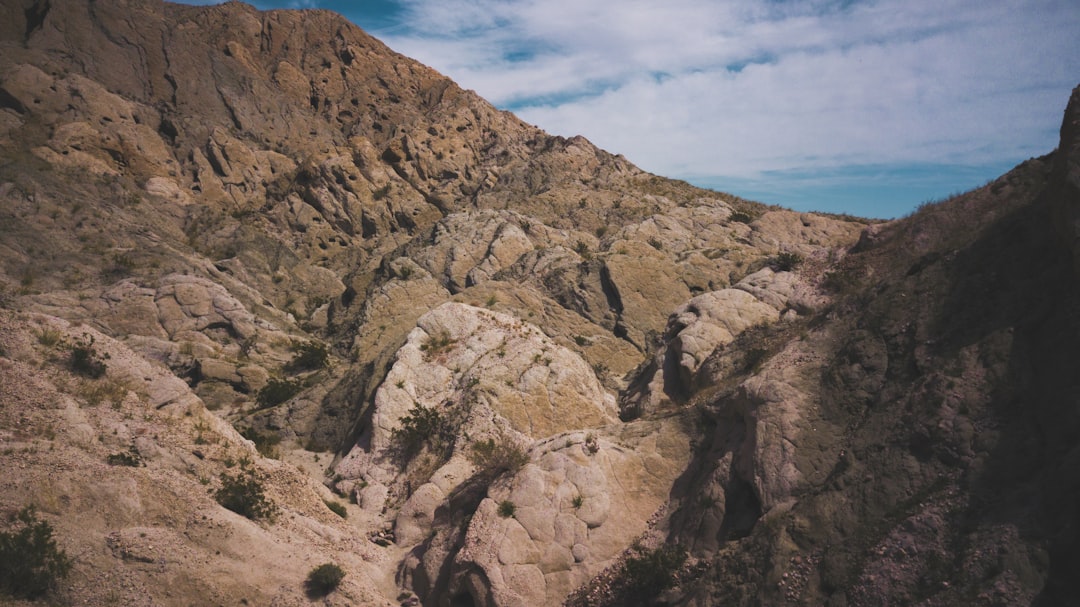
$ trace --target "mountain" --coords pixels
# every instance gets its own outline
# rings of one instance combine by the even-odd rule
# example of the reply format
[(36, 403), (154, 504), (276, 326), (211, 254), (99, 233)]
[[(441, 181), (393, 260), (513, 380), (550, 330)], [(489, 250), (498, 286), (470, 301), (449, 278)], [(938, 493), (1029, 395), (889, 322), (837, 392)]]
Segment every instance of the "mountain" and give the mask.
[[(784, 210), (649, 174), (584, 139), (552, 137), (387, 47), (329, 11), (260, 11), (239, 2), (199, 8), (144, 0), (5, 0), (0, 6), (0, 409), (0, 509), (12, 514), (4, 538), (43, 522), (56, 542), (34, 548), (57, 564), (42, 588), (0, 584), (16, 603), (37, 596), (62, 604), (441, 605), (1068, 604), (1068, 575), (1077, 569), (1078, 415), (1076, 374), (1080, 93), (1069, 102), (1059, 148), (976, 190), (889, 223)], [(34, 560), (0, 546), (5, 571)]]

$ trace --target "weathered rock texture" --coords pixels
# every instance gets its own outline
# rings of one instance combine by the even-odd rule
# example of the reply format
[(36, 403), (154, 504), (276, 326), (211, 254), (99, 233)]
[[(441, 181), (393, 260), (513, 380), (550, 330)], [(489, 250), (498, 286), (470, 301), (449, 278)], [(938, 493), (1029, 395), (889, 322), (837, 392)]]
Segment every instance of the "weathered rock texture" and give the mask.
[[(550, 137), (385, 46), (329, 11), (259, 11), (238, 2), (200, 8), (144, 0), (0, 2), (0, 376), (0, 511), (36, 505), (77, 565), (52, 598), (77, 604), (307, 604), (302, 580), (314, 565), (336, 561), (348, 574), (329, 604), (520, 605), (599, 604), (1065, 604), (1076, 557), (1076, 336), (1077, 96), (1066, 115), (1059, 152), (1024, 164), (986, 187), (889, 224), (786, 211), (654, 176), (580, 138)], [(210, 495), (226, 473), (248, 465), (259, 472), (279, 515), (257, 524), (223, 509)], [(71, 359), (89, 337), (108, 370), (95, 379)], [(348, 502), (346, 523), (322, 501)], [(135, 453), (146, 466), (109, 465)]]

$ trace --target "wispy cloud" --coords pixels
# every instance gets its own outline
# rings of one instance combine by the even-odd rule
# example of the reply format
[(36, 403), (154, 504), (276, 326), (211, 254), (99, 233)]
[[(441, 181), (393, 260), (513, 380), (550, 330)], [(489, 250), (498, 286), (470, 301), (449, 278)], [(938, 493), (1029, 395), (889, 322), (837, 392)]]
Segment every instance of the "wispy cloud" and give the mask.
[(601, 146), (622, 153), (649, 170), (674, 176), (711, 175), (743, 179), (764, 178), (768, 172), (895, 164), (987, 165), (1043, 153), (1053, 147), (1061, 110), (1071, 87), (1080, 80), (1080, 5), (1072, 2), (947, 0), (933, 3), (886, 0), (871, 2), (803, 2), (672, 0), (665, 3), (627, 0), (616, 5), (595, 0), (405, 0), (409, 30), (388, 37), (390, 45), (433, 66), (531, 122), (563, 135), (583, 133)]

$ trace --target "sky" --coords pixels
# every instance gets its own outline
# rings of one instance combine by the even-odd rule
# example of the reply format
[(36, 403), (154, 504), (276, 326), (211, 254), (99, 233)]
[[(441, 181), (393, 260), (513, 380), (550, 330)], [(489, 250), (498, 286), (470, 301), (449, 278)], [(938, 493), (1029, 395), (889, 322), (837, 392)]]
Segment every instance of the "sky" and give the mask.
[(637, 0), (253, 0), (257, 8), (325, 8), (339, 12), (395, 50), (432, 67), (496, 105), (555, 135), (580, 135), (648, 171), (747, 198), (790, 208), (888, 218), (906, 215), (923, 203), (978, 187), (1025, 160), (1053, 151), (1070, 91), (1080, 83), (1080, 0)]

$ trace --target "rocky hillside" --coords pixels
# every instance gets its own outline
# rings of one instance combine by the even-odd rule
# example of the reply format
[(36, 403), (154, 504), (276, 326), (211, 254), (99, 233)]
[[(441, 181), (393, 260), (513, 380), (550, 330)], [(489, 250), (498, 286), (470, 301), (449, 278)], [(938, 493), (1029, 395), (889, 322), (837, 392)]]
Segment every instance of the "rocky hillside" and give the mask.
[(786, 211), (651, 175), (581, 139), (547, 136), (325, 11), (259, 11), (240, 3), (195, 7), (140, 1), (7, 0), (0, 5), (0, 375), (0, 510), (13, 514), (33, 505), (71, 561), (47, 595), (60, 604), (306, 604), (323, 593), (305, 577), (318, 565), (332, 562), (345, 574), (327, 604), (519, 605), (714, 604), (1056, 604), (1076, 563), (1077, 415), (1070, 365), (1075, 323), (1078, 99), (1071, 107), (1058, 153), (1026, 163), (987, 187), (889, 224)]

